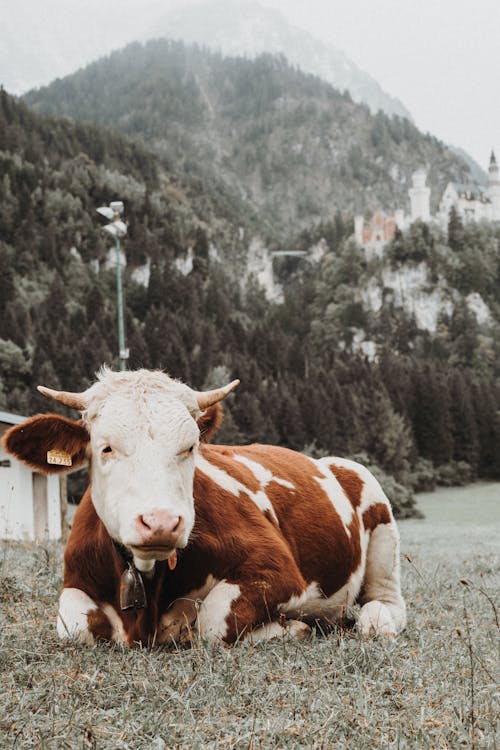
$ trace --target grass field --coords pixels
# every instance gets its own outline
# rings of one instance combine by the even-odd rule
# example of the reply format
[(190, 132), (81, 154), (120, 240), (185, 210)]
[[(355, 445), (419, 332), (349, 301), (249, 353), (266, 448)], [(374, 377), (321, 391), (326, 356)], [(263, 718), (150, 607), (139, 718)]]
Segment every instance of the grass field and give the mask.
[(350, 631), (299, 643), (288, 640), (232, 648), (200, 646), (187, 652), (129, 650), (107, 645), (90, 648), (59, 644), (54, 632), (55, 608), (62, 571), (62, 549), (57, 545), (36, 548), (4, 543), (0, 552), (0, 748), (95, 748), (163, 750), (169, 748), (344, 748), (351, 750), (394, 748), (497, 748), (499, 615), (494, 599), (499, 589), (500, 527), (500, 484), (440, 491), (418, 498), (426, 520), (401, 522), (404, 591), (410, 616), (406, 632), (393, 641), (362, 640)]

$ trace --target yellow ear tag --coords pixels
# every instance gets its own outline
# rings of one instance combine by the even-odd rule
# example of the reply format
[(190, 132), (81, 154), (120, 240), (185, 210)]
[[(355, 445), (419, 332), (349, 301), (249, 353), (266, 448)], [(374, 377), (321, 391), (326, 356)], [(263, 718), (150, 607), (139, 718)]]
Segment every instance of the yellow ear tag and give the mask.
[(72, 458), (70, 454), (64, 451), (60, 450), (51, 450), (47, 452), (47, 463), (50, 464), (64, 466), (72, 466)]

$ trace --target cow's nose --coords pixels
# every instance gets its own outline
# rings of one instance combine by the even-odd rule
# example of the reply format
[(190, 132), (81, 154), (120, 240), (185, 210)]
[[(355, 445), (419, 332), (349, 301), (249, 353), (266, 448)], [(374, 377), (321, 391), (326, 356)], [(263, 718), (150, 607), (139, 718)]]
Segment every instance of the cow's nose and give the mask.
[(156, 546), (175, 547), (178, 540), (185, 528), (184, 519), (179, 516), (174, 516), (167, 512), (162, 510), (153, 510), (148, 513), (140, 515), (136, 519), (136, 528), (140, 536), (141, 544), (145, 545)]

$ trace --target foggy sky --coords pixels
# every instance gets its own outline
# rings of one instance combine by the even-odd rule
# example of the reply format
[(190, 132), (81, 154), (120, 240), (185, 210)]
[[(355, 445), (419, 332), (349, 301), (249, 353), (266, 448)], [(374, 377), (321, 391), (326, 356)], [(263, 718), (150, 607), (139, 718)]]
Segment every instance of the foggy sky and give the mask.
[[(498, 80), (500, 76), (500, 0), (477, 0), (473, 3), (460, 0), (260, 0), (261, 4), (279, 8), (291, 22), (341, 49), (359, 66), (375, 78), (389, 94), (397, 96), (411, 112), (418, 127), (433, 134), (447, 142), (465, 149), (484, 167), (487, 163), (490, 149), (495, 147), (500, 153), (500, 101)], [(77, 44), (81, 49), (80, 65), (88, 61), (84, 31), (89, 38), (110, 38), (109, 49), (120, 46), (134, 36), (134, 16), (142, 16), (146, 25), (148, 17), (153, 21), (172, 7), (190, 4), (198, 0), (56, 0), (0, 0), (0, 23), (16, 24), (22, 43), (36, 46), (36, 40), (52, 28), (67, 24), (74, 27), (75, 39), (67, 38), (67, 45)], [(62, 48), (59, 52), (62, 59), (67, 52)], [(38, 65), (43, 71), (43, 59)]]
[(497, 0), (381, 0), (260, 0), (264, 4), (279, 8), (290, 20), (342, 48), (352, 60), (374, 77), (387, 92), (400, 98), (411, 112), (418, 127), (435, 135), (449, 143), (464, 148), (484, 167), (492, 147), (500, 151), (500, 4)]

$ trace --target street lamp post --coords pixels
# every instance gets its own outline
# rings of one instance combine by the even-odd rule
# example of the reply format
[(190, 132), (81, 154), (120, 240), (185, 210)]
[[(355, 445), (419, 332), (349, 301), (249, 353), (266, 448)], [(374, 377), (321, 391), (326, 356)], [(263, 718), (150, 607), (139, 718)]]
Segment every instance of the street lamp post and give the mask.
[(119, 366), (121, 371), (125, 371), (128, 358), (129, 358), (129, 350), (126, 346), (125, 339), (124, 311), (123, 306), (123, 292), (122, 275), (121, 252), (120, 239), (126, 236), (127, 232), (127, 226), (121, 217), (124, 211), (124, 205), (122, 201), (113, 201), (107, 206), (97, 208), (97, 212), (102, 215), (111, 222), (102, 228), (114, 237), (116, 250), (116, 270), (117, 292), (118, 332), (119, 356)]

